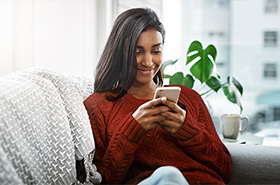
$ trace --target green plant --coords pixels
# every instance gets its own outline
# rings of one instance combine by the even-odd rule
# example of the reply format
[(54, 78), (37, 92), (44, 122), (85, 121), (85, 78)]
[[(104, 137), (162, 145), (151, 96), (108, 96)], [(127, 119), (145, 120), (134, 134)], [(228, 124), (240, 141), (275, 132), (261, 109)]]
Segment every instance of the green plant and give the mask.
[(186, 65), (190, 67), (189, 73), (187, 73), (184, 77), (184, 73), (181, 71), (176, 72), (175, 74), (171, 75), (166, 74), (165, 71), (166, 67), (170, 65), (174, 65), (178, 60), (173, 61), (171, 60), (164, 62), (162, 66), (162, 70), (164, 74), (164, 78), (169, 78), (169, 85), (183, 85), (193, 89), (196, 80), (200, 80), (200, 84), (207, 87), (205, 92), (199, 94), (202, 96), (209, 96), (212, 92), (217, 92), (221, 89), (223, 89), (224, 94), (230, 102), (238, 105), (240, 109), (240, 113), (242, 113), (243, 109), (241, 104), (240, 99), (243, 93), (243, 87), (234, 77), (228, 76), (226, 82), (222, 83), (220, 75), (213, 72), (214, 66), (216, 65), (216, 61), (217, 51), (214, 45), (208, 45), (206, 49), (203, 49), (202, 44), (198, 41), (193, 41), (190, 45), (187, 52), (187, 56)]

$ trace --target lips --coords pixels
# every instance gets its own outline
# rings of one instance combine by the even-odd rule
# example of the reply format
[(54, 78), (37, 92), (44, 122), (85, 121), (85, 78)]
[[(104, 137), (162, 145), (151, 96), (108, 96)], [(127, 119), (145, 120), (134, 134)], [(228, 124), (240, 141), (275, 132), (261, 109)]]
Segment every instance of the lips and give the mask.
[(144, 74), (148, 74), (152, 73), (155, 68), (156, 67), (149, 69), (138, 69), (138, 71)]

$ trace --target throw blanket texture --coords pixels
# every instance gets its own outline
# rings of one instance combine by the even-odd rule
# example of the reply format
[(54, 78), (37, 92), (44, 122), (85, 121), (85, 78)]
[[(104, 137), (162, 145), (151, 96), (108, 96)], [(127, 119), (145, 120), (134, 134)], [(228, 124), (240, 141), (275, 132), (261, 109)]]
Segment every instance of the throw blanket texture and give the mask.
[(76, 160), (80, 160), (84, 159), (85, 170), (87, 175), (85, 184), (97, 184), (101, 182), (101, 177), (92, 163), (95, 146), (88, 117), (82, 101), (91, 94), (93, 89), (93, 85), (91, 80), (84, 77), (80, 77), (62, 74), (49, 70), (38, 68), (32, 68), (28, 70), (15, 72), (0, 79), (0, 180), (1, 184), (66, 184), (81, 183), (76, 180)]

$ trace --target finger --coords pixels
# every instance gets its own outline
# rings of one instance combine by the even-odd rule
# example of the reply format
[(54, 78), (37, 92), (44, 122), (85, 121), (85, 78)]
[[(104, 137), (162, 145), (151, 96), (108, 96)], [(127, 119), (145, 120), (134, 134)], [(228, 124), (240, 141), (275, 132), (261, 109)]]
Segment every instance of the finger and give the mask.
[(161, 98), (157, 98), (150, 101), (142, 105), (144, 107), (142, 108), (148, 109), (152, 108), (158, 105), (163, 104), (165, 103), (167, 99), (165, 98), (167, 97), (159, 97)]
[(172, 120), (166, 119), (165, 119), (161, 121), (160, 124), (161, 125), (172, 128), (176, 128), (175, 127), (177, 128), (181, 126), (179, 123)]
[(177, 113), (181, 111), (181, 108), (175, 103), (171, 101), (167, 100), (163, 103), (163, 104), (169, 107), (172, 111), (177, 112)]
[(163, 116), (159, 114), (154, 116), (148, 117), (147, 118), (149, 122), (158, 122), (159, 123), (165, 120), (166, 118)]
[(146, 130), (150, 130), (159, 125), (159, 122), (163, 121), (165, 118), (163, 116), (159, 115), (155, 116), (147, 117), (141, 119), (139, 122)]
[(172, 110), (167, 106), (164, 105), (160, 105), (153, 108), (154, 109), (149, 109), (154, 115), (159, 114), (166, 112), (170, 112)]
[(170, 111), (161, 113), (161, 115), (168, 119), (169, 120), (171, 120), (179, 123), (183, 123), (185, 120), (186, 116), (186, 112), (183, 110), (182, 109), (179, 113), (171, 112)]
[(160, 114), (156, 115), (148, 116), (143, 117), (138, 121), (141, 125), (148, 124), (155, 122), (161, 122), (161, 121), (166, 119), (165, 117)]
[(170, 108), (166, 106), (162, 105), (161, 106), (153, 107), (155, 108), (146, 109), (142, 109), (140, 112), (142, 117), (149, 117), (154, 116), (159, 114), (160, 115), (162, 113), (170, 111)]
[(172, 127), (164, 125), (160, 125), (162, 128), (170, 133), (174, 134), (175, 133), (180, 129), (178, 128)]
[(141, 125), (148, 131), (150, 131), (156, 128), (159, 124), (156, 122), (148, 124), (146, 124), (145, 126)]
[(177, 118), (176, 113), (169, 111), (168, 112), (164, 112), (160, 113), (161, 115), (170, 120), (178, 121), (177, 120)]

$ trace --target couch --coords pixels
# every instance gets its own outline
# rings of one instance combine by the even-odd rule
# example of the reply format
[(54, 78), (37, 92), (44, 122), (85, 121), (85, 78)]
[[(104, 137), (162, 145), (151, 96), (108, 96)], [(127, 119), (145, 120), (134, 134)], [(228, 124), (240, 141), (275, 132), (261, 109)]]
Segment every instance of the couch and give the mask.
[[(99, 184), (102, 178), (95, 166), (92, 162), (95, 150), (94, 141), (91, 131), (89, 120), (85, 109), (83, 105), (83, 100), (93, 92), (93, 83), (91, 79), (81, 76), (64, 74), (51, 70), (35, 67), (30, 69), (14, 72), (0, 79), (0, 179), (1, 185), (22, 184)], [(227, 143), (226, 145), (230, 152), (232, 157), (232, 181), (228, 184), (280, 184), (280, 148), (245, 144), (233, 144)]]
[(93, 85), (91, 80), (83, 77), (62, 74), (49, 70), (35, 67), (27, 70), (14, 72), (4, 77), (0, 78), (0, 184), (3, 185), (37, 184), (41, 185), (46, 184), (97, 184), (101, 182), (101, 176), (97, 171), (95, 165), (92, 163), (95, 150), (94, 142), (87, 113), (83, 104), (83, 100), (92, 93)]

